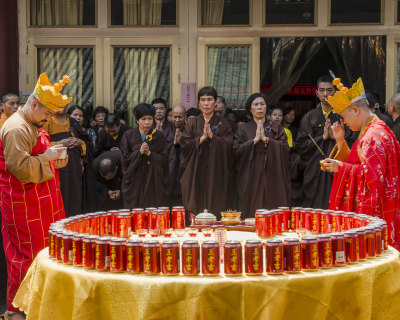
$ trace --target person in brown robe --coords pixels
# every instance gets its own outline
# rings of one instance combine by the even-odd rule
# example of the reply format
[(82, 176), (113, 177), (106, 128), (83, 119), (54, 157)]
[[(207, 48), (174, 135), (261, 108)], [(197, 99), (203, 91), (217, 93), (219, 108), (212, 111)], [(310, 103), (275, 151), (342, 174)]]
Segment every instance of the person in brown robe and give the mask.
[[(324, 156), (328, 157), (336, 143), (330, 126), (341, 119), (339, 115), (332, 112), (332, 108), (327, 101), (328, 96), (334, 96), (335, 89), (332, 83), (332, 78), (328, 76), (322, 76), (317, 81), (317, 96), (321, 102), (316, 108), (311, 110), (305, 114), (301, 120), (295, 146), (296, 150), (300, 156), (299, 170), (302, 170), (303, 182), (301, 192), (300, 202), (295, 204), (304, 207), (309, 207), (321, 209), (328, 209), (330, 193), (333, 180), (333, 174), (326, 171), (322, 171), (320, 167), (320, 160), (324, 160)], [(356, 139), (356, 135), (346, 128), (345, 139), (350, 147)], [(310, 134), (324, 153), (323, 156), (309, 136)]]
[(234, 144), (233, 149), (238, 162), (237, 169), (238, 171), (236, 180), (237, 192), (239, 199), (239, 208), (242, 212), (242, 218), (254, 217), (256, 209), (272, 209), (281, 206), (286, 206), (290, 205), (290, 178), (288, 169), (289, 151), (286, 134), (282, 125), (275, 121), (270, 120), (266, 120), (267, 103), (267, 99), (263, 94), (255, 93), (247, 99), (245, 107), (246, 110), (253, 120), (239, 127), (235, 135)]
[(182, 193), (182, 197), (184, 208), (194, 214), (201, 212), (205, 209), (217, 216), (217, 218), (221, 218), (221, 212), (232, 208), (232, 200), (234, 192), (233, 187), (233, 171), (232, 167), (233, 157), (232, 149), (233, 141), (233, 136), (231, 127), (226, 119), (215, 114), (214, 111), (217, 97), (217, 93), (215, 89), (211, 87), (204, 87), (198, 91), (198, 101), (202, 114), (190, 119), (186, 124), (180, 140), (182, 155), (182, 166), (185, 170), (181, 179)]
[(169, 181), (168, 152), (166, 140), (163, 133), (154, 128), (154, 116), (155, 112), (154, 107), (148, 104), (143, 103), (136, 106), (134, 110), (134, 114), (138, 127), (128, 130), (124, 135), (122, 139), (120, 148), (123, 179), (121, 188), (124, 202), (124, 207), (129, 209), (138, 208), (165, 206), (169, 203), (166, 194)]

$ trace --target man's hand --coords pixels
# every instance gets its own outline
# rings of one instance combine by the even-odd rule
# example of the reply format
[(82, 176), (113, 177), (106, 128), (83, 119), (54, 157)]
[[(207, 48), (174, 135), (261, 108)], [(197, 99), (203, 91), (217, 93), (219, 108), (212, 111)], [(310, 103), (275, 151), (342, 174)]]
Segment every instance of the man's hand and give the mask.
[(62, 145), (64, 147), (71, 148), (71, 144), (72, 144), (71, 138), (65, 138), (67, 139), (63, 139), (57, 142), (58, 145)]
[(115, 200), (119, 199), (120, 197), (120, 190), (110, 190), (109, 189), (108, 194), (110, 198), (110, 199)]
[(254, 139), (253, 140), (254, 145), (260, 141), (261, 139), (262, 123), (261, 119), (257, 124), (256, 135)]
[(209, 124), (209, 122), (205, 122), (207, 123), (207, 136), (210, 140), (211, 139), (213, 138), (213, 134)]
[(200, 138), (200, 144), (204, 142), (208, 137), (208, 133), (207, 128), (208, 123), (206, 120), (204, 124), (203, 134)]
[(180, 144), (181, 134), (182, 136), (180, 129), (178, 128), (176, 128), (176, 130), (174, 138), (174, 143), (175, 145), (179, 145)]
[(81, 140), (77, 138), (73, 137), (68, 138), (70, 139), (70, 147), (68, 148), (73, 149), (81, 146)]
[(47, 157), (49, 161), (56, 160), (58, 159), (59, 155), (59, 154), (64, 147), (64, 146), (58, 144), (56, 145), (51, 147), (46, 150), (43, 154)]
[(68, 163), (68, 156), (66, 156), (65, 159), (57, 159), (54, 161), (54, 165), (55, 169), (59, 169), (65, 167)]
[(111, 200), (112, 199), (114, 198), (114, 191), (110, 190), (108, 190), (108, 194)]
[(265, 136), (265, 132), (261, 119), (259, 122), (260, 138), (260, 139), (266, 146), (269, 141), (269, 137), (267, 137)]
[(329, 137), (330, 139), (329, 134), (329, 130), (331, 126), (331, 122), (329, 118), (327, 119), (326, 119), (324, 127), (323, 139), (324, 141), (328, 139)]
[(150, 152), (149, 147), (147, 143), (148, 142), (145, 142), (141, 145), (140, 152), (142, 155), (150, 156)]
[(340, 122), (336, 122), (331, 126), (332, 130), (333, 136), (337, 143), (339, 148), (340, 148), (343, 143), (345, 142), (344, 137), (345, 132), (343, 119), (341, 119)]
[(339, 161), (333, 159), (329, 159), (329, 158), (324, 160), (323, 164), (326, 170), (330, 172), (338, 172)]
[(120, 149), (117, 147), (113, 147), (109, 150), (112, 151), (116, 151)]

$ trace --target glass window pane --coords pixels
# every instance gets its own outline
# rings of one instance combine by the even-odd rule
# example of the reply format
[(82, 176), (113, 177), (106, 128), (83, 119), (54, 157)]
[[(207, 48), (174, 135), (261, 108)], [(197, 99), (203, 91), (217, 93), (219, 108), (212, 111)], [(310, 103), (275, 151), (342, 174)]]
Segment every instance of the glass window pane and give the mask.
[(314, 24), (314, 0), (266, 0), (266, 24)]
[(46, 72), (51, 83), (59, 82), (63, 75), (68, 75), (72, 70), (76, 70), (74, 74), (71, 78), (71, 82), (63, 87), (62, 93), (67, 95), (73, 98), (72, 102), (68, 105), (78, 105), (85, 109), (91, 109), (93, 106), (93, 48), (38, 48), (38, 67), (39, 73)]
[(176, 5), (176, 0), (111, 0), (111, 25), (140, 26), (176, 25), (177, 20), (176, 15), (177, 10)]
[(129, 124), (132, 126), (137, 126), (133, 114), (133, 110), (136, 105), (143, 102), (149, 103), (156, 98), (162, 98), (167, 101), (168, 106), (170, 91), (170, 49), (166, 47), (151, 48), (137, 47), (130, 48), (114, 47), (114, 109), (121, 112), (127, 111)]
[(30, 0), (30, 26), (68, 26), (91, 25), (95, 25), (95, 0)]
[(243, 108), (246, 100), (249, 95), (249, 56), (250, 52), (249, 47), (208, 47), (208, 85), (212, 86), (217, 90), (218, 94), (222, 96), (226, 99), (228, 108)]
[(249, 25), (249, 0), (201, 0), (201, 25)]
[(381, 0), (350, 0), (352, 1), (344, 0), (331, 0), (331, 24), (340, 23), (380, 23), (381, 19)]

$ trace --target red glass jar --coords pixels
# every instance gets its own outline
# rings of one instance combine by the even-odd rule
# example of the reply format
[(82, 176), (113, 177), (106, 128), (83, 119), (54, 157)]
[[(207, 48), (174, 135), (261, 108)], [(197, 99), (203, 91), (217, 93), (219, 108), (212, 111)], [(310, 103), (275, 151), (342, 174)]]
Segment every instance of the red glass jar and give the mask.
[(152, 227), (152, 223), (151, 219), (152, 213), (156, 210), (158, 209), (155, 207), (147, 207), (149, 208), (145, 208), (145, 214), (146, 220), (148, 223), (148, 229), (150, 230)]
[(310, 236), (306, 236), (308, 237), (304, 237), (301, 239), (302, 259), (302, 269), (305, 271), (315, 271), (319, 269), (319, 258), (318, 241), (316, 237)]
[(185, 240), (187, 241), (183, 241), (182, 248), (182, 271), (183, 275), (199, 275), (200, 273), (200, 248), (199, 244), (197, 240)]
[(220, 274), (220, 267), (219, 256), (220, 258), (219, 243), (216, 241), (211, 240), (207, 241), (204, 241), (202, 245), (202, 272), (204, 276), (215, 276)]
[(172, 228), (175, 229), (184, 229), (185, 227), (185, 211), (184, 207), (178, 206), (180, 207), (173, 207), (172, 210)]
[(56, 233), (56, 229), (50, 228), (49, 229), (48, 235), (49, 243), (49, 255), (50, 259), (55, 260), (56, 258), (56, 243), (57, 239)]
[(388, 249), (389, 243), (388, 245), (389, 236), (387, 224), (388, 223), (384, 222), (382, 224), (381, 222), (382, 232), (382, 237), (383, 247), (383, 251), (387, 251)]
[(102, 236), (109, 236), (109, 231), (108, 218), (107, 211), (106, 213), (105, 211), (98, 214), (99, 231), (99, 235)]
[(98, 271), (106, 271), (110, 269), (110, 245), (111, 237), (100, 237), (96, 240), (95, 259), (95, 269)]
[(148, 224), (145, 211), (141, 208), (136, 208), (138, 209), (132, 209), (131, 215), (132, 219), (133, 227), (133, 231), (136, 232), (137, 230), (144, 229), (148, 229)]
[(284, 228), (283, 223), (283, 212), (280, 210), (276, 210), (273, 212), (274, 218), (274, 226), (275, 234), (282, 234)]
[(296, 273), (301, 271), (301, 247), (299, 239), (295, 238), (286, 238), (283, 245), (284, 249), (284, 268), (285, 272), (290, 273)]
[(243, 274), (243, 269), (242, 246), (240, 241), (234, 241), (230, 240), (225, 242), (224, 249), (224, 271), (225, 275), (230, 276), (237, 276)]
[(117, 226), (116, 219), (119, 214), (119, 210), (110, 210), (107, 212), (108, 220), (108, 229), (109, 235), (116, 236), (117, 236)]
[(73, 265), (79, 267), (77, 266), (82, 266), (82, 254), (83, 240), (86, 235), (87, 237), (87, 234), (75, 234), (73, 237), (72, 241), (73, 259)]
[(91, 269), (95, 268), (95, 256), (96, 240), (100, 237), (92, 235), (86, 235), (88, 236), (84, 236), (82, 244), (82, 264), (84, 268)]
[(165, 212), (162, 210), (155, 209), (151, 213), (149, 232), (151, 230), (158, 230), (160, 234), (164, 234), (164, 230), (168, 229), (167, 228), (167, 224)]
[(64, 229), (59, 229), (56, 233), (56, 238), (55, 236), (56, 242), (56, 248), (55, 246), (56, 252), (56, 261), (61, 263), (63, 260), (63, 253), (62, 240)]
[(333, 212), (330, 214), (331, 222), (331, 232), (333, 233), (337, 233), (341, 231), (341, 214), (337, 212)]
[(300, 212), (302, 208), (298, 207), (295, 207), (291, 209), (291, 230), (295, 231), (293, 230), (299, 229), (300, 225)]
[(245, 273), (248, 275), (260, 275), (262, 274), (264, 269), (263, 256), (263, 248), (262, 244), (260, 240), (247, 240), (245, 244)]
[(331, 236), (332, 240), (332, 244), (333, 262), (334, 266), (342, 266), (346, 264), (345, 245), (345, 241), (344, 234), (342, 233), (333, 233)]
[(127, 241), (126, 248), (126, 271), (129, 273), (139, 273), (143, 272), (143, 265), (142, 261), (143, 253), (143, 241), (142, 241), (138, 239), (130, 239)]
[(110, 249), (110, 271), (113, 272), (124, 272), (126, 269), (126, 240), (124, 239), (116, 238), (112, 238), (109, 245)]
[(265, 213), (268, 211), (264, 209), (257, 209), (255, 212), (255, 231), (258, 236), (258, 227), (257, 227), (259, 224), (259, 213)]
[(358, 261), (357, 239), (357, 232), (353, 231), (348, 231), (344, 233), (345, 237), (345, 246), (346, 262), (350, 264), (353, 263), (357, 263)]
[(62, 240), (61, 244), (62, 248), (62, 262), (65, 264), (72, 264), (73, 262), (73, 257), (72, 242), (73, 236), (75, 233), (71, 231), (64, 231), (62, 236)]
[(333, 266), (333, 258), (332, 245), (331, 236), (328, 234), (317, 235), (318, 244), (319, 260), (319, 267), (322, 268), (332, 268)]
[(162, 273), (165, 275), (179, 275), (180, 271), (180, 250), (178, 241), (174, 240), (167, 240), (162, 243), (161, 248), (161, 259)]
[(98, 217), (97, 213), (92, 213), (90, 214), (89, 214), (90, 232), (91, 235), (99, 235), (99, 233), (98, 226), (99, 228), (98, 221)]
[(283, 246), (282, 240), (276, 239), (271, 239), (266, 241), (266, 260), (267, 258), (266, 270), (267, 274), (273, 275), (278, 274), (282, 274), (284, 270), (283, 257), (284, 259)]
[(320, 215), (321, 233), (327, 234), (331, 232), (330, 228), (331, 226), (330, 218), (330, 214), (328, 212), (322, 211), (321, 210)]
[(257, 218), (256, 221), (256, 228), (258, 237), (263, 238), (265, 238), (272, 237), (273, 233), (273, 216), (269, 211), (266, 211), (262, 212), (258, 212)]
[(370, 259), (375, 258), (376, 251), (375, 246), (376, 242), (375, 229), (373, 226), (366, 226), (365, 229), (366, 246), (367, 258)]
[(116, 217), (117, 231), (117, 236), (121, 238), (129, 238), (131, 235), (131, 218), (130, 213), (123, 212), (125, 213), (121, 213)]
[(366, 247), (366, 243), (365, 232), (364, 228), (358, 228), (353, 230), (357, 233), (357, 256), (359, 261), (362, 261), (367, 259)]
[(159, 241), (155, 240), (146, 240), (148, 241), (144, 241), (143, 248), (143, 271), (145, 275), (155, 275), (160, 274), (161, 270), (160, 257), (160, 246)]
[(299, 226), (300, 228), (304, 228), (311, 231), (311, 212), (314, 210), (311, 208), (304, 208), (300, 210), (300, 222)]
[(165, 229), (169, 229), (170, 227), (170, 218), (171, 212), (169, 208), (170, 207), (158, 207), (158, 209), (164, 211), (165, 215)]
[(375, 248), (376, 256), (381, 256), (382, 254), (384, 245), (382, 235), (382, 228), (380, 225), (376, 225), (375, 228), (375, 241), (376, 239)]
[(283, 225), (282, 230), (285, 231), (289, 231), (291, 228), (291, 224), (290, 219), (291, 215), (291, 211), (289, 207), (278, 207), (278, 209), (282, 211), (283, 217)]
[(309, 229), (312, 233), (317, 234), (321, 233), (321, 214), (322, 210), (312, 210), (310, 216), (310, 229)]

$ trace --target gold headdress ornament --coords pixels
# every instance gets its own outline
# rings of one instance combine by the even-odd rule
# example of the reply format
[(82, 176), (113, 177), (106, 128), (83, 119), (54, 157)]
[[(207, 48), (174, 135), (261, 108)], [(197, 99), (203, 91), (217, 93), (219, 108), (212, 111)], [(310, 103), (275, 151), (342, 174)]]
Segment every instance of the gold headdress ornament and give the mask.
[(49, 81), (48, 77), (46, 73), (42, 73), (39, 77), (34, 90), (34, 94), (40, 103), (49, 109), (53, 111), (59, 111), (65, 108), (68, 103), (72, 101), (72, 97), (68, 98), (67, 95), (62, 95), (60, 92), (65, 84), (69, 83), (71, 77), (75, 71), (72, 71), (68, 76), (64, 75), (62, 80), (61, 80), (53, 86)]
[(338, 114), (355, 102), (363, 98), (366, 98), (365, 92), (362, 80), (361, 78), (358, 78), (357, 82), (353, 84), (351, 88), (349, 89), (342, 84), (340, 78), (336, 78), (332, 71), (329, 71), (331, 75), (334, 79), (332, 82), (338, 89), (334, 96), (327, 97), (328, 103), (333, 107), (332, 111)]

